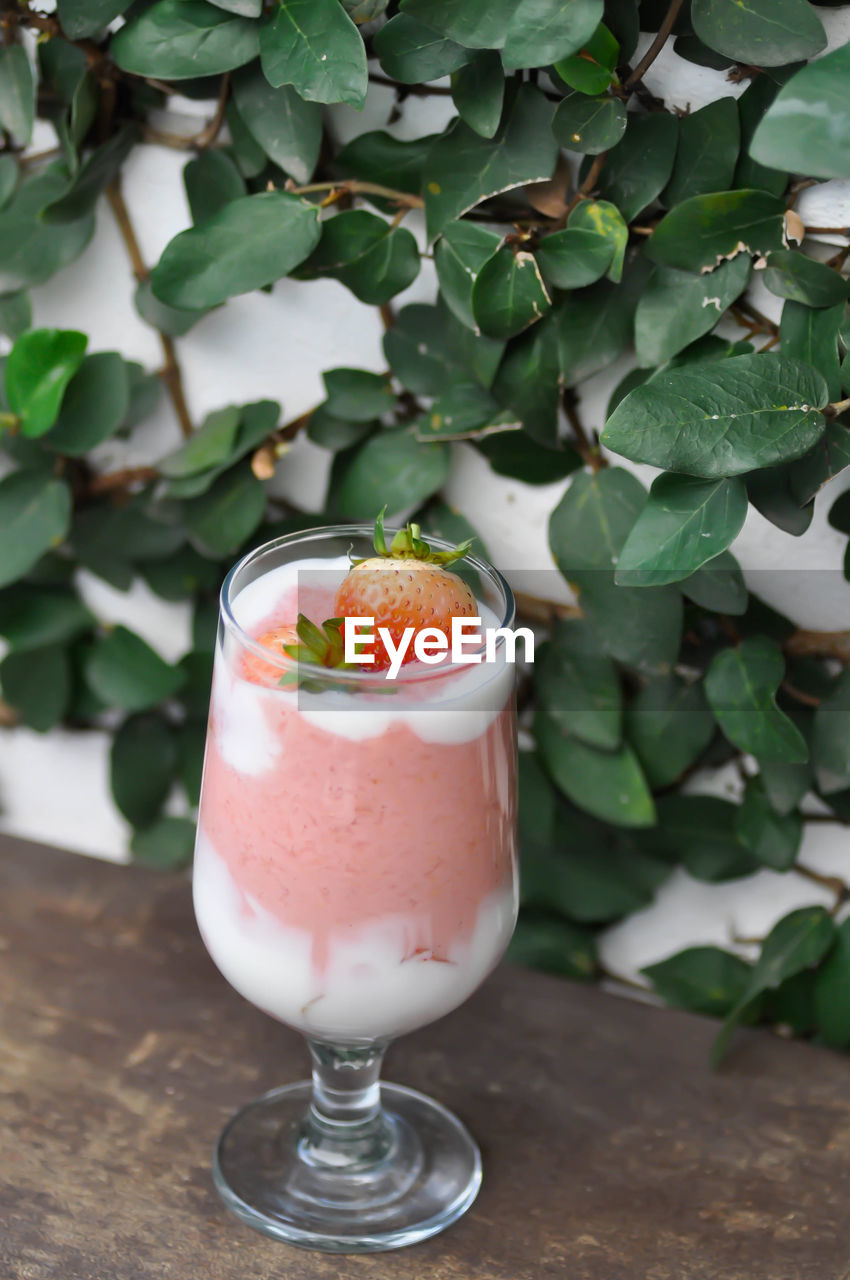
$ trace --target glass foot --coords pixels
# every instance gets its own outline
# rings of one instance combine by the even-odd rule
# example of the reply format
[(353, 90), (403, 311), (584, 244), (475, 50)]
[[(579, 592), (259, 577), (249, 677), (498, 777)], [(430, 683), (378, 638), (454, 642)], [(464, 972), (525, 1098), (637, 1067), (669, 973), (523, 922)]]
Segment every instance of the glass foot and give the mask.
[(334, 1140), (326, 1144), (320, 1122), (311, 1110), (312, 1084), (305, 1081), (271, 1091), (243, 1108), (228, 1124), (219, 1141), (213, 1163), (214, 1183), (227, 1206), (246, 1224), (274, 1238), (307, 1248), (336, 1253), (377, 1252), (413, 1244), (437, 1233), (459, 1218), (474, 1201), (481, 1183), (481, 1158), (477, 1145), (460, 1121), (440, 1104), (411, 1089), (386, 1083), (380, 1086), (382, 1108), (368, 1136), (352, 1129), (350, 1141), (334, 1126)]

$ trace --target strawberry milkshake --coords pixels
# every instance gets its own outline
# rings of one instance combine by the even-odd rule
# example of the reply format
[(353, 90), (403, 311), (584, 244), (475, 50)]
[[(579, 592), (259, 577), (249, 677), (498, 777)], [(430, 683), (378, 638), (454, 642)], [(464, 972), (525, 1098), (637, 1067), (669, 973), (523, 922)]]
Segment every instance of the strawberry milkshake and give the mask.
[[(449, 659), (429, 667), (407, 656), (396, 681), (388, 682), (380, 644), (373, 665), (342, 663), (340, 639), (327, 619), (368, 614), (392, 629), (440, 625), (461, 613), (493, 626), (510, 625), (503, 590), (493, 570), (472, 558), (468, 569), (474, 588), (447, 569), (457, 553), (430, 549), (416, 534), (384, 551), (352, 568), (349, 543), (366, 550), (363, 530), (299, 535), (255, 552), (233, 570), (225, 586), (214, 676), (194, 876), (195, 913), (207, 948), (224, 976), (245, 998), (314, 1041), (353, 1046), (383, 1042), (443, 1016), (466, 1000), (502, 957), (514, 927), (517, 905), (515, 831), (515, 735), (512, 667), (497, 650), (495, 661), (455, 667)], [(294, 629), (300, 614), (315, 624)]]

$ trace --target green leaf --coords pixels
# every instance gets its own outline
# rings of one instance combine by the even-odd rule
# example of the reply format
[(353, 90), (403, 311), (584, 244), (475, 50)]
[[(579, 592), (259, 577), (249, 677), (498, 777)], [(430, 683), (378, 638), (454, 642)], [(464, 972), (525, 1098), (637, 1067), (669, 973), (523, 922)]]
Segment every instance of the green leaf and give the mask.
[(603, 94), (612, 83), (617, 83), (616, 68), (619, 57), (619, 45), (616, 39), (604, 24), (600, 22), (595, 31), (586, 41), (580, 51), (555, 62), (554, 70), (563, 82), (571, 88), (587, 95)]
[(134, 861), (152, 868), (171, 871), (182, 869), (191, 864), (195, 841), (196, 825), (193, 819), (181, 816), (163, 816), (148, 826), (134, 832), (130, 846)]
[(626, 221), (630, 221), (659, 195), (670, 179), (676, 153), (679, 125), (678, 116), (665, 112), (640, 115), (633, 114), (629, 117), (624, 137), (609, 152), (600, 176), (599, 183), (603, 196), (618, 207)]
[[(422, 188), (422, 171), (426, 155), (434, 140), (434, 134), (408, 140), (401, 140), (383, 131), (374, 131), (358, 135), (335, 156), (335, 163), (341, 175), (354, 177), (387, 186), (396, 191), (420, 193)], [(390, 202), (373, 195), (363, 195), (375, 205), (389, 210)]]
[(230, 135), (232, 155), (242, 176), (247, 180), (257, 178), (267, 168), (268, 160), (264, 151), (244, 121), (233, 97), (229, 98), (225, 112), (225, 121)]
[(626, 734), (637, 755), (649, 783), (653, 787), (663, 787), (674, 783), (684, 771), (691, 767), (709, 744), (715, 732), (715, 725), (700, 683), (687, 684), (677, 676), (670, 674), (650, 679), (638, 692), (626, 708), (625, 719)]
[(177, 751), (173, 731), (159, 715), (132, 715), (122, 724), (113, 740), (110, 756), (110, 778), (112, 795), (118, 809), (131, 824), (141, 826), (147, 825), (156, 819), (171, 790), (177, 765)]
[(846, 91), (847, 76), (850, 71), (850, 44), (844, 44), (798, 71), (779, 92), (755, 131), (749, 152), (755, 160), (768, 167), (795, 170), (820, 178), (845, 178), (849, 176), (850, 111)]
[(74, 223), (92, 213), (99, 197), (109, 184), (119, 173), (127, 157), (140, 136), (140, 131), (134, 123), (124, 126), (91, 154), (76, 173), (70, 185), (58, 199), (53, 200), (44, 207), (40, 216), (48, 225)]
[(406, 13), (400, 13), (391, 18), (374, 37), (373, 48), (380, 61), (381, 68), (389, 78), (411, 84), (430, 81), (449, 74), (465, 64), (471, 55), (461, 45), (437, 33), (432, 27), (420, 22)]
[(233, 80), (233, 92), (239, 112), (247, 127), (270, 159), (279, 166), (298, 183), (309, 183), (318, 161), (322, 134), (321, 107), (312, 102), (306, 102), (298, 92), (287, 84), (275, 88), (270, 86), (260, 68), (255, 64), (238, 71)]
[(691, 18), (696, 35), (708, 46), (736, 61), (743, 60), (760, 67), (782, 66), (788, 63), (812, 57), (825, 47), (826, 37), (820, 20), (807, 0), (747, 0), (746, 5), (737, 0), (693, 0)]
[(58, 644), (42, 648), (12, 651), (0, 663), (0, 685), (6, 702), (13, 707), (22, 723), (40, 733), (45, 733), (55, 726), (66, 713), (71, 697), (71, 673), (67, 651)]
[(843, 305), (825, 309), (815, 309), (789, 300), (783, 307), (780, 326), (781, 354), (812, 365), (826, 381), (830, 400), (835, 402), (840, 396), (841, 388), (839, 379), (838, 334), (844, 311)]
[(671, 208), (692, 197), (727, 190), (732, 184), (740, 146), (740, 125), (736, 100), (730, 97), (716, 99), (704, 107), (681, 118), (677, 152), (671, 177), (663, 195), (664, 203)]
[(581, 573), (598, 570), (612, 571), (628, 535), (646, 501), (646, 492), (638, 479), (631, 473), (616, 467), (607, 467), (597, 472), (583, 471), (576, 475), (566, 492), (551, 514), (549, 522), (549, 544), (560, 571), (568, 581), (581, 581)]
[(703, 882), (716, 883), (750, 874), (755, 868), (752, 856), (740, 842), (735, 829), (738, 806), (726, 800), (712, 796), (679, 793), (662, 797), (658, 802), (658, 826), (645, 836), (642, 847), (683, 866), (690, 875)]
[(17, 187), (19, 172), (18, 164), (13, 154), (9, 153), (0, 154), (0, 208), (6, 205)]
[(601, 281), (591, 287), (566, 296), (557, 305), (554, 312), (557, 324), (561, 373), (565, 384), (571, 385), (580, 382), (607, 367), (625, 350), (632, 337), (634, 309), (623, 288), (614, 286), (610, 281)]
[(268, 82), (275, 88), (291, 84), (301, 97), (309, 102), (328, 103), (346, 103), (359, 110), (364, 102), (368, 85), (366, 50), (357, 28), (338, 0), (280, 0), (270, 21), (261, 28), (260, 47), (262, 68)]
[(443, 486), (448, 476), (449, 457), (447, 447), (442, 444), (421, 444), (408, 429), (393, 429), (372, 436), (349, 452), (337, 455), (332, 469), (329, 509), (340, 519), (373, 520), (384, 505), (392, 516), (416, 507)]
[(74, 223), (49, 227), (37, 217), (44, 205), (64, 193), (68, 184), (67, 172), (59, 166), (53, 166), (35, 178), (26, 180), (0, 214), (0, 294), (43, 283), (77, 258), (91, 239), (95, 220), (89, 215)]
[(738, 106), (741, 130), (741, 149), (733, 180), (728, 186), (738, 188), (759, 189), (766, 190), (777, 196), (783, 195), (788, 184), (788, 174), (784, 168), (765, 167), (751, 157), (750, 148), (753, 136), (766, 111), (773, 101), (780, 87), (777, 76), (760, 75), (751, 81), (748, 87), (738, 100)]
[(557, 917), (538, 914), (523, 914), (519, 920), (508, 950), (507, 961), (512, 964), (532, 968), (578, 980), (588, 980), (594, 976), (598, 963), (594, 934), (589, 930)]
[(157, 0), (152, 5), (130, 20), (112, 39), (110, 51), (120, 69), (141, 76), (150, 76), (166, 80), (192, 79), (219, 74), (236, 68), (256, 57), (259, 51), (258, 23), (245, 18), (234, 17), (202, 0)]
[(472, 306), (472, 292), (478, 273), (499, 247), (502, 237), (497, 233), (469, 220), (460, 220), (448, 223), (436, 244), (434, 254), (441, 295), (446, 304), (460, 322), (475, 330), (476, 324)]
[(803, 506), (796, 500), (791, 488), (791, 477), (796, 467), (796, 461), (751, 472), (746, 478), (747, 491), (750, 502), (763, 516), (785, 532), (795, 536), (801, 536), (811, 524), (813, 513), (812, 505)]
[(664, 863), (643, 854), (633, 847), (629, 839), (575, 810), (559, 816), (555, 840), (557, 852), (539, 847), (523, 851), (521, 874), (521, 900), (523, 907), (538, 908), (581, 923), (599, 924), (617, 920), (649, 904), (656, 889), (669, 876), (670, 870)]
[(652, 674), (668, 672), (676, 660), (681, 643), (683, 610), (681, 594), (673, 587), (639, 588), (615, 586), (613, 574), (596, 573), (583, 579), (581, 587), (581, 604), (585, 615), (595, 630), (602, 646), (613, 658), (643, 673)]
[(736, 648), (724, 648), (714, 657), (705, 678), (705, 692), (715, 716), (727, 738), (737, 747), (767, 761), (801, 762), (807, 759), (808, 751), (805, 741), (796, 726), (776, 705), (775, 696), (784, 675), (784, 663), (781, 652), (770, 640), (757, 637), (745, 640)]
[(30, 142), (33, 128), (35, 107), (35, 84), (28, 54), (22, 45), (13, 44), (0, 49), (0, 126), (11, 134), (17, 146), (24, 147)]
[(636, 756), (628, 744), (611, 751), (599, 750), (564, 732), (547, 706), (539, 705), (535, 716), (534, 731), (538, 749), (553, 779), (566, 796), (584, 811), (616, 826), (635, 827), (651, 826), (655, 821), (654, 803)]
[(466, 65), (453, 72), (451, 83), (453, 101), (460, 117), (467, 125), (484, 138), (492, 138), (498, 129), (502, 113), (505, 88), (505, 79), (501, 61), (497, 52), (486, 50), (474, 56)]
[(850, 785), (850, 669), (846, 669), (837, 679), (830, 694), (821, 701), (815, 712), (812, 746), (812, 757), (818, 780), (819, 788), (828, 795)]
[(599, 648), (594, 636), (585, 623), (579, 620), (559, 623), (536, 665), (536, 690), (550, 720), (565, 734), (570, 734), (590, 746), (611, 750), (619, 747), (622, 736), (622, 697), (618, 675), (613, 663)]
[(160, 332), (172, 337), (179, 337), (188, 332), (207, 314), (207, 309), (188, 309), (171, 307), (158, 299), (154, 294), (149, 280), (144, 280), (138, 284), (134, 294), (134, 304), (139, 315), (144, 321)]
[(320, 405), (310, 416), (306, 429), (307, 436), (314, 443), (324, 448), (335, 452), (340, 450), (347, 449), (359, 442), (373, 430), (375, 425), (373, 421), (359, 422), (334, 417), (324, 405)]
[(522, 84), (495, 137), (490, 140), (481, 137), (460, 120), (434, 143), (426, 161), (424, 173), (427, 229), (429, 240), (433, 240), (452, 219), (458, 218), (485, 199), (526, 184), (550, 179), (555, 170), (558, 148), (551, 130), (552, 107), (540, 91), (530, 84)]
[(18, 651), (37, 649), (69, 642), (94, 625), (94, 617), (72, 590), (62, 587), (43, 587), (26, 584), (17, 584), (4, 590), (0, 599), (0, 634), (5, 638), (11, 649)]
[(701, 1014), (715, 1017), (724, 1016), (740, 999), (750, 978), (752, 966), (733, 954), (713, 946), (700, 946), (686, 949), (658, 963), (645, 967), (641, 971), (650, 981), (655, 991), (667, 1004)]
[(846, 919), (838, 926), (835, 944), (814, 975), (812, 996), (816, 1028), (824, 1042), (833, 1047), (843, 1047), (850, 1043), (850, 1003), (847, 999), (848, 984), (850, 984), (850, 920)]
[(197, 724), (187, 720), (177, 729), (178, 763), (178, 774), (189, 804), (194, 808), (199, 804), (206, 738), (206, 723)]
[(88, 339), (81, 332), (52, 329), (30, 330), (16, 342), (5, 364), (5, 391), (9, 409), (20, 418), (22, 434), (29, 437), (37, 437), (47, 432), (56, 420), (66, 387), (82, 362)]
[(603, 17), (603, 0), (575, 0), (566, 7), (558, 0), (520, 0), (515, 4), (508, 5), (509, 19), (505, 29), (502, 59), (506, 70), (532, 68), (551, 63), (555, 63), (588, 45)]
[[(289, 272), (305, 259), (318, 242), (321, 232), (318, 209), (298, 197), (276, 191), (256, 194), (233, 201), (202, 224), (181, 233), (168, 244), (152, 273), (152, 286), (157, 297), (171, 306), (191, 309), (216, 306), (235, 294), (245, 293), (271, 283)], [(196, 0), (180, 0), (191, 4)]]
[(472, 288), (472, 305), (474, 317), (481, 332), (490, 337), (504, 339), (514, 336), (540, 319), (551, 306), (551, 299), (544, 283), (534, 255), (528, 252), (504, 247), (493, 254), (478, 272)]
[[(609, 239), (615, 247), (611, 265), (607, 272), (608, 277), (615, 283), (622, 279), (628, 238), (628, 227), (617, 207), (607, 201), (582, 200), (568, 218), (568, 229), (589, 231)], [(636, 299), (624, 294), (625, 309), (630, 312)]]
[(322, 375), (327, 398), (326, 405), (328, 413), (336, 417), (357, 422), (369, 422), (380, 416), (393, 406), (394, 398), (391, 387), (385, 376), (359, 369), (339, 368), (326, 371)]
[(701, 567), (728, 547), (743, 527), (748, 507), (747, 491), (743, 481), (737, 478), (714, 481), (706, 481), (667, 472), (657, 477), (651, 487), (647, 503), (630, 532), (619, 558), (615, 579), (618, 585), (656, 586), (679, 581)]
[(168, 455), (158, 463), (159, 473), (170, 478), (191, 475), (214, 467), (230, 459), (236, 439), (241, 419), (240, 410), (233, 405), (209, 414), (200, 427), (175, 451)]
[(536, 252), (537, 261), (544, 278), (550, 286), (567, 289), (581, 288), (598, 280), (608, 271), (614, 257), (616, 247), (613, 240), (592, 230), (569, 227), (545, 236)]
[(66, 482), (41, 471), (20, 470), (4, 477), (0, 482), (0, 527), (4, 531), (0, 543), (0, 586), (5, 586), (28, 573), (45, 552), (62, 542), (68, 531), (71, 511), (71, 494)]
[(477, 383), (458, 383), (449, 387), (443, 395), (436, 398), (427, 412), (415, 425), (415, 435), (418, 440), (472, 438), (488, 432), (515, 429), (520, 426), (515, 415), (500, 413), (498, 404), (490, 394)]
[(232, 202), (248, 195), (245, 181), (234, 163), (224, 151), (216, 149), (203, 151), (187, 163), (183, 171), (183, 180), (193, 224), (202, 223)]
[(32, 308), (29, 294), (23, 291), (0, 296), (0, 332), (14, 342), (32, 324)]
[(453, 383), (475, 380), (486, 386), (491, 386), (505, 345), (484, 337), (476, 337), (440, 307), (412, 304), (402, 309), (384, 338), (384, 352), (392, 372), (408, 390), (417, 395), (438, 395)]
[(82, 456), (111, 436), (125, 421), (129, 407), (129, 381), (126, 362), (116, 352), (103, 352), (86, 356), (71, 379), (64, 394), (58, 418), (50, 433), (47, 443), (60, 453), (75, 457)]
[(700, 275), (664, 267), (657, 267), (638, 303), (635, 315), (635, 341), (639, 362), (644, 367), (662, 364), (694, 340), (713, 329), (729, 306), (746, 288), (752, 268), (747, 255), (740, 255), (730, 261), (724, 262), (710, 274)]
[(141, 638), (123, 626), (117, 626), (93, 644), (84, 661), (84, 672), (87, 683), (106, 705), (129, 711), (147, 710), (177, 693), (183, 682), (183, 674), (167, 663)]
[(183, 546), (165, 560), (148, 562), (140, 566), (142, 576), (152, 590), (163, 599), (171, 601), (189, 601), (202, 593), (214, 591), (219, 584), (220, 575), (217, 565), (202, 556), (190, 546)]
[(769, 352), (662, 372), (631, 392), (616, 408), (604, 428), (602, 443), (631, 459), (705, 478), (732, 476), (799, 456), (813, 446), (823, 433), (825, 422), (819, 411), (828, 402), (828, 390), (821, 376), (811, 367)]
[(265, 514), (266, 494), (261, 482), (253, 475), (249, 464), (243, 464), (221, 475), (205, 493), (184, 503), (184, 519), (191, 543), (203, 554), (215, 559), (233, 555), (256, 530)]
[(178, 666), (185, 677), (180, 696), (188, 716), (194, 716), (203, 721), (208, 717), (213, 670), (213, 653), (202, 650), (188, 653), (182, 657)]
[(793, 764), (759, 761), (759, 779), (764, 788), (772, 808), (780, 815), (786, 815), (795, 809), (810, 789), (812, 784), (812, 771), (809, 763)]
[(57, 0), (57, 11), (64, 36), (75, 41), (98, 35), (105, 30), (114, 19), (124, 13), (130, 6), (130, 0)]
[(847, 281), (835, 270), (795, 250), (776, 250), (769, 256), (763, 278), (765, 286), (772, 292), (782, 297), (817, 308), (833, 307), (845, 301), (848, 290)]
[(647, 254), (659, 263), (693, 272), (715, 268), (722, 261), (742, 253), (762, 255), (787, 247), (784, 228), (785, 204), (780, 198), (760, 190), (735, 190), (696, 196), (684, 201), (669, 212), (658, 225), (647, 243)]
[(735, 616), (746, 613), (748, 601), (747, 588), (740, 568), (732, 553), (725, 551), (710, 561), (681, 583), (681, 590), (686, 597), (709, 611)]
[(393, 229), (383, 218), (364, 210), (351, 210), (336, 215), (323, 223), (321, 239), (316, 249), (298, 270), (297, 275), (304, 280), (326, 275), (339, 279), (362, 301), (378, 306), (386, 302), (411, 283), (418, 273), (420, 264), (418, 248), (414, 236), (404, 228)]
[(788, 979), (817, 965), (835, 943), (836, 928), (828, 913), (821, 907), (804, 907), (792, 912), (777, 923), (763, 943), (761, 954), (753, 969), (748, 983), (727, 1018), (714, 1044), (711, 1057), (712, 1065), (716, 1068), (725, 1055), (736, 1027), (752, 1002), (765, 992), (775, 988)]
[(567, 95), (557, 107), (553, 122), (553, 131), (560, 144), (568, 150), (589, 154), (597, 154), (611, 149), (619, 142), (626, 130), (627, 116), (625, 105), (618, 99), (607, 95), (591, 97), (575, 92)]
[(803, 832), (803, 817), (797, 812), (780, 814), (773, 807), (760, 777), (748, 781), (743, 801), (736, 816), (736, 832), (741, 841), (759, 863), (778, 871), (786, 871), (794, 865), (800, 848)]
[[(559, 465), (558, 453), (553, 450), (560, 450), (558, 419), (561, 385), (557, 346), (557, 334), (551, 318), (546, 318), (510, 346), (500, 366), (492, 388), (496, 400), (516, 415), (526, 430), (518, 445), (528, 447), (534, 442), (548, 447), (548, 459), (536, 458), (551, 467), (551, 480), (555, 479), (554, 471)], [(567, 474), (575, 467), (569, 463), (561, 474)], [(561, 464), (565, 463), (567, 455), (561, 449)]]

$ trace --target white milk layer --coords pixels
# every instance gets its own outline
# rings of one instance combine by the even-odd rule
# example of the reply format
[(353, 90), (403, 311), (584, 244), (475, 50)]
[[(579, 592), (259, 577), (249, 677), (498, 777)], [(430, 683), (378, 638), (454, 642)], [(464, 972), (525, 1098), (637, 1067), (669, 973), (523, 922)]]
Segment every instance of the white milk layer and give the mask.
[[(282, 702), (296, 710), (313, 725), (331, 734), (357, 742), (382, 735), (392, 724), (404, 723), (423, 742), (454, 744), (473, 741), (482, 735), (503, 709), (513, 690), (514, 666), (506, 661), (504, 645), (498, 646), (496, 660), (454, 669), (447, 678), (409, 679), (409, 667), (397, 681), (379, 680), (382, 693), (290, 690), (265, 687), (242, 680), (233, 670), (238, 660), (238, 643), (226, 631), (227, 658), (217, 649), (213, 690), (212, 713), (217, 742), (224, 759), (237, 771), (257, 776), (272, 768), (280, 749), (270, 712)], [(246, 586), (231, 603), (234, 618), (243, 631), (254, 632), (278, 610), (280, 602), (299, 580), (299, 574), (322, 573), (322, 581), (332, 584), (336, 576), (341, 581), (350, 566), (345, 556), (327, 560), (309, 559), (278, 567)], [(485, 604), (478, 602), (483, 627), (498, 627), (498, 618)]]
[(415, 922), (402, 916), (389, 916), (350, 931), (339, 931), (331, 937), (325, 973), (316, 974), (311, 957), (311, 937), (308, 931), (283, 925), (253, 898), (238, 891), (227, 866), (206, 837), (199, 832), (193, 875), (195, 914), (208, 951), (225, 978), (247, 1000), (307, 1036), (339, 1043), (392, 1038), (431, 1023), (461, 1005), (488, 975), (506, 949), (514, 927), (517, 905), (515, 894), (507, 890), (489, 895), (481, 904), (472, 937), (453, 947), (447, 960), (408, 955)]

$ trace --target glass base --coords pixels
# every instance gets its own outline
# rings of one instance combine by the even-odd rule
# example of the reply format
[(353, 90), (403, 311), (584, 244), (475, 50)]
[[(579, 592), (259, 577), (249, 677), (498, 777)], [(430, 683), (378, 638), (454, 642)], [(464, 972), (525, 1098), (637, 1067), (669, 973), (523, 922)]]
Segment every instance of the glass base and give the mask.
[(391, 1084), (380, 1085), (382, 1108), (378, 1130), (367, 1143), (336, 1144), (333, 1154), (311, 1141), (311, 1083), (304, 1081), (271, 1091), (240, 1110), (227, 1125), (219, 1141), (213, 1163), (214, 1182), (227, 1207), (246, 1224), (277, 1239), (306, 1248), (336, 1253), (369, 1253), (411, 1245), (436, 1234), (458, 1219), (474, 1201), (481, 1183), (481, 1158), (477, 1145), (460, 1121), (440, 1104), (411, 1089)]

